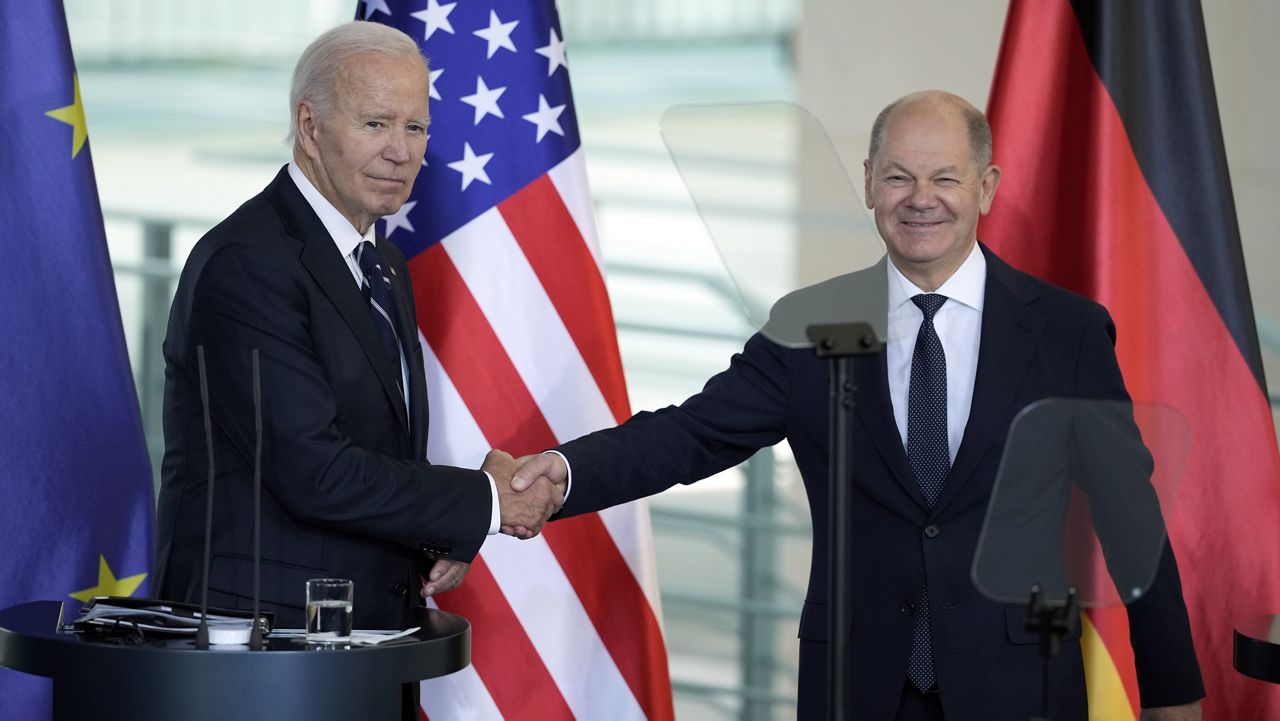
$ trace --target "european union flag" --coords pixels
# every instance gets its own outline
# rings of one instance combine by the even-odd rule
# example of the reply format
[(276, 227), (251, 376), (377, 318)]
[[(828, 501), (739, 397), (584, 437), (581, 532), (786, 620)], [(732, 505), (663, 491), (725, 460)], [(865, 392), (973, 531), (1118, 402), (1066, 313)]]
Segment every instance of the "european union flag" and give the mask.
[[(0, 516), (7, 538), (0, 559), (0, 608), (31, 600), (59, 599), (76, 611), (79, 601), (94, 595), (141, 595), (152, 556), (154, 508), (150, 468), (126, 348), (93, 173), (81, 95), (60, 0), (0, 3)], [(49, 717), (49, 681), (0, 669), (0, 718), (37, 719)]]

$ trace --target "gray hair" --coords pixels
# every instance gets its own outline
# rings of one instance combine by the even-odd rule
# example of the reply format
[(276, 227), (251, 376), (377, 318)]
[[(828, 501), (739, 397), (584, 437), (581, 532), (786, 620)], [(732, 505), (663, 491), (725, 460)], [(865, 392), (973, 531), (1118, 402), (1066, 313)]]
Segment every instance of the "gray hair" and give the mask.
[(985, 168), (992, 163), (993, 155), (993, 145), (991, 128), (984, 114), (969, 103), (956, 96), (936, 91), (926, 91), (902, 97), (885, 107), (877, 116), (873, 124), (870, 139), (868, 158), (873, 162), (882, 145), (890, 116), (901, 106), (928, 97), (940, 97), (961, 112), (967, 127), (972, 157), (980, 168)]
[(361, 21), (352, 21), (336, 27), (317, 37), (301, 54), (294, 70), (290, 92), (290, 129), (285, 143), (295, 146), (298, 132), (296, 114), (299, 103), (307, 102), (317, 117), (327, 117), (336, 102), (338, 70), (342, 62), (348, 57), (363, 53), (375, 53), (392, 56), (413, 56), (422, 60), (425, 69), (427, 61), (416, 42), (402, 31), (380, 23)]

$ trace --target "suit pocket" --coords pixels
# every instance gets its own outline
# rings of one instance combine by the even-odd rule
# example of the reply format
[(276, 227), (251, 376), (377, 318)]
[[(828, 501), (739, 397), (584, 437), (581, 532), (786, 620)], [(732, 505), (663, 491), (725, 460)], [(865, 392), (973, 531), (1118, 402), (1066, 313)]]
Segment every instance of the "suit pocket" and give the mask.
[[(1005, 608), (1005, 617), (1007, 633), (1010, 643), (1017, 645), (1035, 644), (1039, 642), (1039, 636), (1038, 632), (1029, 631), (1026, 626), (1027, 616), (1027, 607), (1023, 606)], [(1081, 622), (1078, 618), (1071, 631), (1063, 637), (1063, 640), (1078, 640), (1081, 636)]]
[[(261, 562), (261, 600), (264, 604), (301, 609), (305, 606), (305, 583), (307, 579), (329, 577), (331, 573), (325, 569), (286, 563), (263, 558)], [(211, 558), (210, 573), (210, 592), (248, 601), (252, 601), (253, 577), (253, 561), (251, 557), (229, 554), (216, 554)]]

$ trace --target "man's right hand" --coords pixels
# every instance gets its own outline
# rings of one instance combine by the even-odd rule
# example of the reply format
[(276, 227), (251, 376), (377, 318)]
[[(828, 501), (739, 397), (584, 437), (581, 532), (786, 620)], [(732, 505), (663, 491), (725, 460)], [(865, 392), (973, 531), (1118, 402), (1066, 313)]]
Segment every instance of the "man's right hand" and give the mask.
[(498, 492), (501, 531), (525, 540), (538, 534), (546, 520), (558, 510), (563, 503), (563, 485), (558, 486), (548, 480), (522, 485), (518, 491), (511, 486), (512, 477), (520, 467), (519, 462), (507, 453), (499, 450), (491, 450), (480, 469), (493, 476)]
[[(557, 453), (544, 453), (518, 458), (515, 462), (520, 465), (511, 480), (511, 491), (523, 494), (549, 485), (556, 501), (556, 511), (562, 505), (568, 482), (568, 468), (563, 458)], [(510, 525), (503, 521), (501, 532), (521, 538), (526, 538), (537, 534), (535, 529), (531, 535), (528, 528)]]
[(541, 479), (545, 479), (557, 488), (563, 496), (568, 482), (568, 467), (563, 457), (557, 453), (548, 452), (540, 454), (525, 456), (515, 460), (519, 467), (512, 479), (513, 491), (522, 492), (534, 485)]

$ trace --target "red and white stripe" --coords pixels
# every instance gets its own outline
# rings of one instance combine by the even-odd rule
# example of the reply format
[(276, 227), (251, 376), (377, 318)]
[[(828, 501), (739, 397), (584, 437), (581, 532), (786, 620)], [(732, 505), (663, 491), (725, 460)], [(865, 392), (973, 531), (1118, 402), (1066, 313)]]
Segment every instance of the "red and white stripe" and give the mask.
[[(623, 421), (630, 413), (595, 230), (581, 149), (560, 165), (410, 261), (424, 346), (432, 420), (427, 456), (434, 462), (476, 468), (491, 447), (521, 456)], [(431, 721), (511, 719), (673, 719), (671, 695), (661, 628), (647, 507), (637, 503), (548, 525), (537, 539), (521, 542), (500, 535), (488, 539), (461, 588), (438, 597), (439, 607), (467, 616), (473, 628), (472, 666), (448, 677), (423, 682), (422, 708)]]

